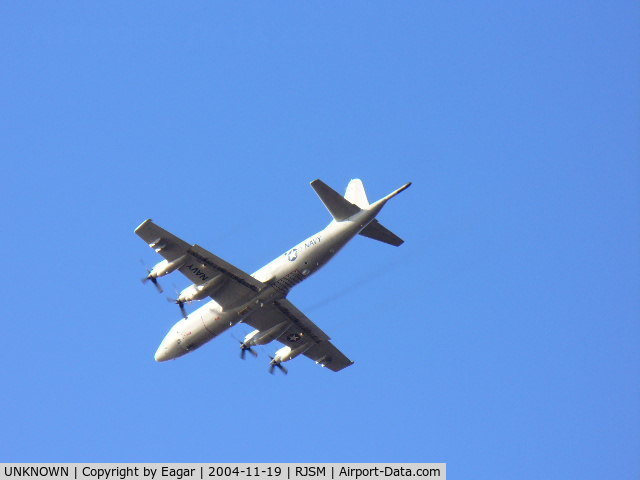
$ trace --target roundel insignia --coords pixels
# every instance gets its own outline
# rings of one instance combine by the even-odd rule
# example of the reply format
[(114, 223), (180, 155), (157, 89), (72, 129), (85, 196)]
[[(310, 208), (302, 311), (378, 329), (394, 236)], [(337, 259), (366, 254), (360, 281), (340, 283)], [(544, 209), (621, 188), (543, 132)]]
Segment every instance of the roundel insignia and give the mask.
[(295, 342), (299, 341), (302, 335), (302, 334), (297, 333), (293, 333), (287, 336), (287, 340), (291, 342)]
[(297, 259), (298, 253), (297, 249), (295, 248), (288, 252), (288, 260), (290, 261), (294, 261)]

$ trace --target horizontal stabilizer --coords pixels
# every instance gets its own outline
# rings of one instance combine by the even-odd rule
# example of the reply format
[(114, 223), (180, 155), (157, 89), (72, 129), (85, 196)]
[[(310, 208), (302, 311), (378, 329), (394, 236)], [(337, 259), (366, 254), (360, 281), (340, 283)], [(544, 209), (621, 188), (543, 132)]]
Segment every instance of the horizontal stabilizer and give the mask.
[(405, 242), (392, 232), (383, 226), (376, 220), (374, 219), (371, 223), (360, 232), (360, 235), (386, 243), (395, 246), (399, 246)]
[(341, 221), (359, 212), (361, 209), (344, 198), (338, 193), (319, 179), (317, 179), (310, 183), (311, 185), (336, 221)]

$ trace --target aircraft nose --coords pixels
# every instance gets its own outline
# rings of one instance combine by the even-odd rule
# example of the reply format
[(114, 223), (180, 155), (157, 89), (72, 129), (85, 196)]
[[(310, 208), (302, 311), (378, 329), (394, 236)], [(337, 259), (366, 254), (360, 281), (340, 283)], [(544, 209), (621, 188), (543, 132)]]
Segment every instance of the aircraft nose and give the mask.
[(186, 353), (185, 349), (181, 347), (181, 340), (179, 332), (176, 331), (174, 326), (167, 334), (159, 346), (154, 356), (154, 357), (157, 362), (161, 362), (177, 358)]
[(160, 346), (155, 353), (154, 358), (156, 362), (160, 362), (165, 361), (170, 359), (169, 351), (168, 347), (164, 345), (160, 345)]

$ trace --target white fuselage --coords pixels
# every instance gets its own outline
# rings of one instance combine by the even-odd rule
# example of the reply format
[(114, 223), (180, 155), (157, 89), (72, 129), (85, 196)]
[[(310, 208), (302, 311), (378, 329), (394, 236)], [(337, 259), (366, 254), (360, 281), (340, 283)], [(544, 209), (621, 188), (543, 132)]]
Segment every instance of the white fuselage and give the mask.
[(342, 221), (332, 221), (326, 228), (304, 240), (251, 275), (267, 285), (249, 300), (231, 308), (224, 309), (213, 299), (175, 324), (166, 335), (155, 354), (156, 361), (163, 361), (179, 357), (201, 346), (229, 328), (249, 316), (256, 310), (286, 296), (290, 289), (321, 268), (345, 245), (374, 219), (386, 202), (380, 201)]

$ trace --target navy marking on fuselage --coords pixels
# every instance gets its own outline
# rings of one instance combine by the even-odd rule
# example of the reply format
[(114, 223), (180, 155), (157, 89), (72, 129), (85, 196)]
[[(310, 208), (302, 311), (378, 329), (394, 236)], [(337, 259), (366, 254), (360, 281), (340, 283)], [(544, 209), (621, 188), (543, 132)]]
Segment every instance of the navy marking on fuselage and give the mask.
[(305, 243), (305, 248), (309, 248), (318, 244), (321, 242), (321, 237), (319, 236), (308, 240), (310, 241), (306, 242)]

